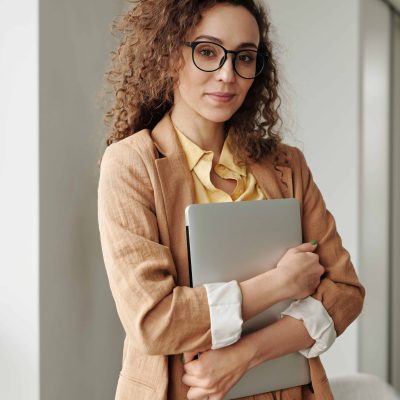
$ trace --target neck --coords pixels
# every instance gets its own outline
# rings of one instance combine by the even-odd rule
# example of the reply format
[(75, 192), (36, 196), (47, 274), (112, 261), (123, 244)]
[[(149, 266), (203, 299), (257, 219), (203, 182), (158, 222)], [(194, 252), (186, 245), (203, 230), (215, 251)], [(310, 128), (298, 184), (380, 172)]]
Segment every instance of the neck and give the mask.
[(174, 125), (188, 138), (202, 149), (208, 151), (213, 151), (215, 161), (219, 160), (220, 153), (221, 153), (225, 138), (224, 131), (224, 122), (214, 122), (206, 119), (191, 109), (190, 110), (181, 103), (173, 106), (170, 112), (171, 119)]

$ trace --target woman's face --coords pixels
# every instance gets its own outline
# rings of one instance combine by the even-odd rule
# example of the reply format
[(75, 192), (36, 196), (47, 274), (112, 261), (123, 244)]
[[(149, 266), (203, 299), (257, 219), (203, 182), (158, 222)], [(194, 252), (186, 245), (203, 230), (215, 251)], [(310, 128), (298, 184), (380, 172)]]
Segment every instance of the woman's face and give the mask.
[[(235, 73), (232, 61), (233, 54), (227, 54), (228, 58), (220, 69), (212, 72), (206, 72), (197, 68), (192, 61), (192, 51), (190, 47), (184, 46), (182, 50), (185, 63), (179, 72), (178, 81), (174, 90), (174, 104), (184, 109), (188, 114), (194, 112), (206, 119), (215, 122), (223, 122), (229, 120), (242, 104), (254, 79), (244, 79)], [(254, 17), (245, 7), (221, 3), (205, 11), (201, 21), (190, 34), (186, 41), (206, 40), (220, 44), (228, 50), (251, 49), (257, 50), (259, 42), (259, 31), (257, 23)], [(219, 96), (225, 94), (230, 96)]]

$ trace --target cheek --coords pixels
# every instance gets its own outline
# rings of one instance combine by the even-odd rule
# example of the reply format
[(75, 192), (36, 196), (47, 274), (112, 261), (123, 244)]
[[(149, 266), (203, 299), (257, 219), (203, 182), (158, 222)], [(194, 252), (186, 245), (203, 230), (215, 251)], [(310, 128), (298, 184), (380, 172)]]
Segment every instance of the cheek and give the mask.
[(243, 80), (241, 88), (242, 86), (243, 97), (245, 97), (250, 89), (253, 83), (253, 81), (251, 80)]
[(205, 86), (209, 77), (203, 72), (198, 69), (194, 66), (187, 66), (182, 72), (180, 76), (180, 90), (183, 97), (189, 96), (191, 97), (196, 96), (200, 96), (203, 94)]

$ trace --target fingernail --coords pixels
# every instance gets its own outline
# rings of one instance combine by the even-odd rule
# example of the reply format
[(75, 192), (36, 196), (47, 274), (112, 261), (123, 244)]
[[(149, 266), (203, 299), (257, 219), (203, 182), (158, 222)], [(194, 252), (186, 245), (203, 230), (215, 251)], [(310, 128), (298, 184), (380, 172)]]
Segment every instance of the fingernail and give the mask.
[(313, 245), (314, 245), (318, 244), (317, 240), (312, 240), (309, 242)]

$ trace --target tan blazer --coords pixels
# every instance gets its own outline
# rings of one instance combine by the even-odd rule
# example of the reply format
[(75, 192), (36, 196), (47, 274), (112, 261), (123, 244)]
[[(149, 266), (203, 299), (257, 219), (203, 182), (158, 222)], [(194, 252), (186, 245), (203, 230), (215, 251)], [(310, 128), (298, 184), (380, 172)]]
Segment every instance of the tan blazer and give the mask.
[[(195, 202), (193, 182), (183, 150), (177, 138), (167, 113), (152, 131), (143, 130), (107, 147), (102, 158), (98, 191), (98, 220), (103, 256), (111, 290), (119, 317), (126, 333), (122, 364), (116, 392), (116, 400), (185, 400), (188, 387), (181, 383), (183, 370), (179, 354), (191, 350), (205, 351), (211, 348), (210, 317), (205, 287), (189, 288), (189, 281), (184, 214), (185, 207)], [(332, 215), (327, 209), (302, 153), (298, 148), (281, 143), (280, 148), (288, 155), (275, 168), (269, 157), (258, 163), (250, 162), (248, 166), (268, 199), (295, 197), (301, 202), (303, 241), (318, 240), (317, 252), (326, 271), (313, 297), (321, 301), (333, 320), (338, 336), (361, 313), (365, 291), (357, 277), (348, 253), (343, 247)], [(315, 399), (333, 399), (327, 378), (318, 356), (309, 360)]]

